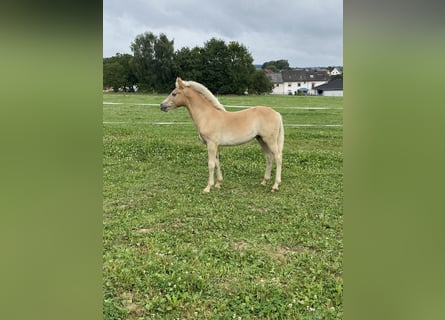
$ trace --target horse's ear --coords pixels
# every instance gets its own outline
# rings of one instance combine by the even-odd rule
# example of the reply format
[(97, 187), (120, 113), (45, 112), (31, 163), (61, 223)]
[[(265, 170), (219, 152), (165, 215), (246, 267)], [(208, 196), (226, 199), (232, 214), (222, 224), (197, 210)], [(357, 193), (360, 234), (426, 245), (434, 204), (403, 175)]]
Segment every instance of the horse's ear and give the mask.
[(183, 88), (184, 86), (182, 79), (179, 77), (177, 77), (176, 82), (176, 87), (179, 88)]

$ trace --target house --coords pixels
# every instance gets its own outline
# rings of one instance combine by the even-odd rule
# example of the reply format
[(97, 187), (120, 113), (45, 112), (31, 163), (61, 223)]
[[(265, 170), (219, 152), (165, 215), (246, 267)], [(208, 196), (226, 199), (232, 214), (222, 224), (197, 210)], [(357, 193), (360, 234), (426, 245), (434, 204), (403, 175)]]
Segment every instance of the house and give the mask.
[(267, 75), (270, 80), (274, 83), (274, 87), (271, 94), (298, 95), (296, 94), (311, 95), (317, 95), (315, 88), (317, 86), (327, 82), (329, 78), (329, 74), (325, 71), (307, 70), (300, 69), (298, 70), (284, 70), (279, 73), (268, 73)]
[(324, 84), (315, 87), (315, 91), (316, 90), (318, 95), (327, 96), (343, 96), (343, 79), (341, 78), (336, 78)]
[(266, 73), (266, 75), (269, 79), (270, 80), (273, 82), (274, 86), (271, 93), (274, 94), (286, 94), (282, 77), (281, 72), (270, 72)]
[(334, 67), (330, 72), (330, 76), (341, 75), (343, 70), (341, 69), (343, 68), (338, 67)]

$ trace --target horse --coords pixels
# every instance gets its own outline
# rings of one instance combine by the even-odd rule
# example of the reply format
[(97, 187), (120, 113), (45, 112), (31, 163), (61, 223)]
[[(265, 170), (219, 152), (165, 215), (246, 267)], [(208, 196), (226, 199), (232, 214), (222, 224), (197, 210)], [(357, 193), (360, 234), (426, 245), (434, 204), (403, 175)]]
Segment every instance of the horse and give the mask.
[[(186, 81), (177, 76), (174, 89), (160, 105), (160, 109), (165, 112), (184, 106), (188, 111), (194, 123), (198, 130), (200, 139), (207, 146), (209, 177), (207, 186), (203, 189), (203, 193), (209, 193), (212, 186), (219, 189), (223, 180), (219, 159), (218, 146), (230, 146), (244, 144), (256, 138), (261, 147), (266, 159), (266, 167), (264, 177), (261, 183), (265, 187), (271, 176), (272, 165), (275, 160), (276, 166), (275, 181), (270, 192), (277, 191), (281, 182), (282, 156), (284, 141), (284, 130), (282, 116), (272, 108), (264, 106), (257, 106), (234, 112), (227, 112), (214, 95), (203, 85), (194, 81)], [(216, 167), (217, 184), (214, 183), (214, 173)]]

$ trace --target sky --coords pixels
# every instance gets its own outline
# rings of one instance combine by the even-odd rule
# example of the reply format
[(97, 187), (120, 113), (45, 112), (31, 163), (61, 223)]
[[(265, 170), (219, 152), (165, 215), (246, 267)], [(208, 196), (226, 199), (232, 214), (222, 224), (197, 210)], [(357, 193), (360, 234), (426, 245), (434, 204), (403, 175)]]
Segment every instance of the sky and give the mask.
[(245, 46), (251, 54), (256, 65), (269, 61), (283, 59), (288, 61), (291, 67), (343, 66), (343, 0), (168, 0), (137, 0), (129, 1), (103, 0), (103, 57), (110, 57), (118, 53), (132, 53), (130, 47), (136, 36), (145, 32), (152, 32), (156, 35), (164, 33), (170, 40), (174, 40), (174, 49), (178, 50), (184, 47), (192, 48), (196, 46), (203, 47), (205, 42), (213, 38), (221, 39), (228, 43), (234, 40)]

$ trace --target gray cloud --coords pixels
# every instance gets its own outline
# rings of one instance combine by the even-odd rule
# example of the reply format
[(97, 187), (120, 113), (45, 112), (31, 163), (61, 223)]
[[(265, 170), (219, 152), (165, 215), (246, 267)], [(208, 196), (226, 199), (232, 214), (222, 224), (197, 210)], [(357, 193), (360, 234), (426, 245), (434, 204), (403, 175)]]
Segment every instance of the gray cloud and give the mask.
[(288, 59), (291, 66), (315, 66), (342, 65), (342, 0), (313, 0), (309, 1), (291, 0), (274, 1), (270, 0), (227, 0), (221, 1), (205, 0), (138, 0), (127, 2), (112, 0), (104, 0), (103, 42), (103, 55), (107, 57), (118, 53), (131, 53), (130, 45), (137, 35), (147, 31), (157, 34), (164, 33), (175, 42), (175, 50), (185, 47), (203, 46), (204, 42), (214, 37), (228, 41), (237, 41), (245, 45), (251, 53), (255, 62), (259, 64), (269, 60)]

